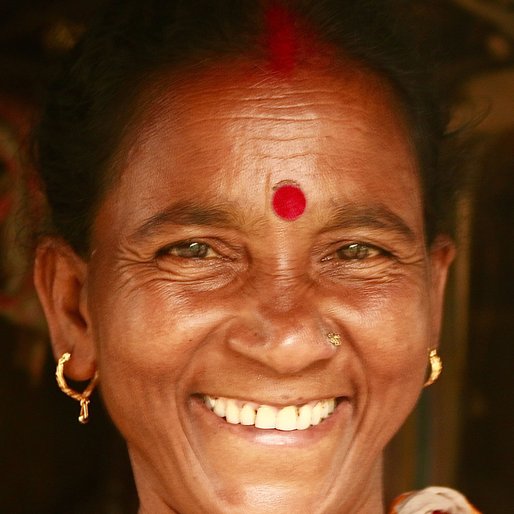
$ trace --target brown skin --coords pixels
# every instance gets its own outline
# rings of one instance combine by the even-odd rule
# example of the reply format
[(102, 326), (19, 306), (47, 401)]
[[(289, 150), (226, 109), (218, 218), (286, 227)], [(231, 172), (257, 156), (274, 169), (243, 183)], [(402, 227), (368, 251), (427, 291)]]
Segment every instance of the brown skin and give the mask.
[[(301, 68), (285, 81), (241, 67), (212, 69), (178, 84), (170, 79), (133, 131), (130, 151), (118, 180), (107, 193), (94, 223), (91, 259), (83, 261), (58, 239), (40, 245), (36, 263), (36, 284), (48, 318), (56, 356), (70, 350), (73, 356), (65, 371), (70, 377), (87, 379), (99, 368), (102, 394), (112, 418), (128, 442), (143, 513), (382, 513), (381, 456), (384, 447), (411, 411), (423, 386), (429, 348), (437, 346), (446, 272), (454, 254), (451, 242), (440, 236), (429, 250), (424, 239), (422, 202), (415, 156), (399, 109), (387, 85), (373, 75), (349, 69), (337, 73)], [(281, 406), (337, 396), (346, 399), (331, 418), (303, 432), (279, 433), (277, 438), (260, 439), (255, 433), (274, 432), (230, 426), (206, 410), (194, 395), (204, 393)], [(307, 211), (295, 222), (281, 220), (270, 207), (274, 187), (283, 181), (295, 181), (307, 195)], [(224, 216), (170, 214), (143, 231), (144, 222), (177, 204), (224, 211)], [(175, 244), (184, 240), (205, 243), (210, 249), (204, 258), (188, 258)], [(362, 242), (362, 259), (351, 259), (340, 247)], [(336, 349), (327, 342), (327, 332), (341, 333), (342, 345)]]

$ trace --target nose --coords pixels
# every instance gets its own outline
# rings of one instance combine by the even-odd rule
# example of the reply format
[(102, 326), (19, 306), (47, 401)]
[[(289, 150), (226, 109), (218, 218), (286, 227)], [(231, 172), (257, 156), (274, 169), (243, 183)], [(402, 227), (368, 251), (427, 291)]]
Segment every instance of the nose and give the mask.
[(298, 373), (322, 361), (331, 359), (337, 350), (329, 341), (327, 335), (332, 331), (329, 326), (323, 323), (321, 316), (313, 306), (297, 302), (295, 306), (284, 310), (278, 309), (271, 305), (262, 305), (241, 320), (243, 324), (232, 330), (228, 338), (228, 345), (232, 350), (249, 359), (256, 361), (277, 373), (285, 375)]

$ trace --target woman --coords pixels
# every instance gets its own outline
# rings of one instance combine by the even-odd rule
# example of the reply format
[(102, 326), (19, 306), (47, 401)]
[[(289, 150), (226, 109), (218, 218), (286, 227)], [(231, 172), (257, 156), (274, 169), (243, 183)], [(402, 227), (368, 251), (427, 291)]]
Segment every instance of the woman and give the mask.
[[(54, 233), (39, 243), (34, 279), (48, 319), (61, 388), (81, 402), (81, 421), (88, 420), (88, 397), (98, 378), (104, 403), (127, 443), (143, 513), (382, 513), (382, 451), (412, 409), (423, 387), (429, 356), (434, 380), (438, 372), (437, 348), (446, 274), (454, 254), (453, 244), (439, 224), (445, 190), (436, 162), (445, 127), (409, 57), (377, 2), (306, 1), (273, 3), (226, 1), (213, 3), (205, 1), (127, 2), (113, 7), (80, 44), (67, 70), (55, 85), (39, 130), (38, 155)], [(429, 511), (472, 512), (464, 500), (443, 489)], [(92, 381), (84, 393), (70, 391), (64, 377)], [(400, 499), (399, 512), (426, 512), (413, 507), (413, 497)]]

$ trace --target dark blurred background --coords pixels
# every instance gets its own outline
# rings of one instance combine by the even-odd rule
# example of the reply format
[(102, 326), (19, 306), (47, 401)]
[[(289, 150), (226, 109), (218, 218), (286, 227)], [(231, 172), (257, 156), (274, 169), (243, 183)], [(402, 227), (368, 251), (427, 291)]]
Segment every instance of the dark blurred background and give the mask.
[[(460, 157), (468, 179), (459, 197), (454, 216), (459, 252), (449, 288), (441, 353), (445, 363), (445, 372), (439, 382), (424, 393), (419, 406), (388, 450), (386, 474), (386, 493), (389, 498), (401, 492), (433, 483), (460, 488), (486, 514), (514, 513), (514, 419), (513, 388), (514, 364), (514, 0), (414, 0), (403, 3), (416, 22), (419, 44), (440, 59), (436, 72), (447, 100), (453, 105), (453, 127), (469, 126), (468, 144)], [(0, 513), (5, 514), (125, 514), (137, 511), (137, 503), (124, 444), (104, 414), (99, 396), (92, 397), (92, 422), (85, 427), (77, 423), (78, 405), (58, 391), (53, 378), (55, 367), (41, 313), (31, 286), (31, 219), (41, 217), (41, 203), (26, 156), (28, 134), (44, 97), (44, 91), (58, 63), (74, 44), (104, 1), (97, 0), (0, 0), (0, 349)]]

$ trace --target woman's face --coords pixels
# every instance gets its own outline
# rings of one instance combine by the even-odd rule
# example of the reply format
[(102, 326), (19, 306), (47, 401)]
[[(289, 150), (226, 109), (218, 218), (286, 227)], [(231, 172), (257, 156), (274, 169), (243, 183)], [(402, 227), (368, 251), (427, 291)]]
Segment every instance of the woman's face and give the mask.
[[(387, 85), (371, 75), (351, 70), (332, 75), (322, 70), (296, 71), (293, 78), (274, 78), (239, 68), (221, 67), (164, 87), (139, 121), (118, 181), (106, 195), (94, 225), (91, 256), (82, 293), (85, 332), (95, 350), (104, 400), (113, 419), (127, 440), (144, 512), (216, 513), (309, 512), (380, 512), (380, 453), (415, 404), (424, 380), (428, 348), (436, 344), (447, 250), (426, 251), (417, 165), (405, 125)], [(322, 400), (336, 400), (336, 411), (320, 423), (301, 430), (264, 429), (252, 425), (252, 412), (264, 405), (258, 425), (292, 428), (298, 407)], [(307, 200), (305, 212), (293, 222), (283, 219), (272, 210), (273, 191), (284, 182), (299, 186)], [(223, 399), (213, 413), (205, 403), (218, 398), (228, 399), (231, 422), (242, 416), (248, 425), (229, 423), (223, 416)], [(341, 346), (331, 346), (326, 334), (340, 333)], [(278, 423), (271, 407), (284, 410)]]

